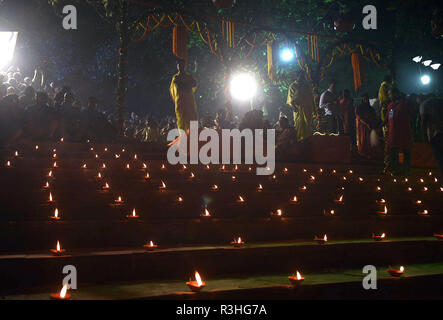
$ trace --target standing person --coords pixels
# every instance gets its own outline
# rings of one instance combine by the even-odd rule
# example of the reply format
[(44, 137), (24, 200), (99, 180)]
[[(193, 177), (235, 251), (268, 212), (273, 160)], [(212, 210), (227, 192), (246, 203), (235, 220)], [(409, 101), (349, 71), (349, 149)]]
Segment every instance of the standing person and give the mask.
[(350, 95), (350, 91), (346, 89), (343, 92), (343, 97), (340, 101), (340, 105), (341, 113), (343, 117), (343, 130), (345, 135), (349, 136), (351, 140), (352, 146), (355, 146), (355, 110), (352, 99)]
[(421, 127), (424, 139), (430, 143), (433, 153), (441, 178), (443, 178), (443, 99), (434, 97), (430, 97), (421, 103), (420, 107), (421, 123)]
[[(389, 169), (392, 175), (396, 175), (400, 174), (409, 175), (411, 157), (412, 139), (412, 134), (410, 126), (410, 120), (412, 111), (412, 107), (407, 100), (402, 98), (399, 91), (396, 87), (392, 87), (389, 92), (390, 98), (392, 102), (389, 105), (387, 111), (387, 117), (383, 123), (387, 123), (388, 132), (387, 137), (389, 164)], [(402, 169), (400, 166), (398, 158), (401, 151), (403, 152), (404, 157)]]
[(194, 95), (197, 84), (195, 79), (190, 74), (185, 71), (185, 63), (183, 60), (179, 60), (177, 64), (178, 73), (173, 76), (170, 87), (170, 93), (175, 105), (175, 109), (177, 121), (177, 127), (187, 132), (190, 127), (190, 121), (198, 121), (197, 107)]
[(356, 117), (357, 121), (357, 145), (359, 154), (369, 159), (374, 159), (378, 157), (382, 153), (380, 147), (371, 145), (371, 131), (377, 127), (378, 123), (375, 111), (369, 104), (369, 98), (367, 94), (362, 95), (362, 99), (361, 103), (355, 110)]
[(319, 107), (321, 111), (323, 120), (323, 125), (324, 127), (322, 131), (328, 133), (337, 133), (337, 127), (338, 107), (337, 109), (338, 99), (336, 93), (336, 81), (331, 79), (328, 89), (321, 94), (319, 103)]
[(294, 121), (294, 125), (297, 136), (298, 141), (302, 140), (312, 135), (312, 117), (314, 105), (313, 100), (312, 91), (310, 87), (305, 78), (303, 71), (299, 71), (296, 79), (289, 87), (287, 100), (287, 104), (293, 108)]
[[(383, 81), (380, 86), (378, 94), (379, 103), (380, 107), (380, 115), (382, 123), (386, 123), (386, 114), (388, 106), (390, 102), (389, 92), (392, 87), (392, 78), (390, 75), (386, 75)], [(389, 160), (389, 152), (387, 140), (387, 134), (388, 130), (386, 126), (383, 126), (382, 128), (384, 140), (384, 148), (385, 154), (384, 164), (385, 166), (384, 171), (386, 174), (389, 170), (390, 165)]]
[(381, 120), (381, 108), (380, 103), (378, 97), (378, 90), (374, 98), (373, 99), (369, 99), (370, 106), (374, 109), (377, 117), (377, 119)]

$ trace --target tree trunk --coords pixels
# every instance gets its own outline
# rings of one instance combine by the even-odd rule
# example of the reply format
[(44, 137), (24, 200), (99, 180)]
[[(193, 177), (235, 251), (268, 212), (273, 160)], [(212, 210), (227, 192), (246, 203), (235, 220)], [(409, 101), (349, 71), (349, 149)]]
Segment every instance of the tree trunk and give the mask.
[(119, 53), (118, 70), (118, 80), (116, 93), (117, 95), (116, 100), (117, 104), (116, 108), (117, 120), (117, 128), (120, 134), (123, 130), (124, 115), (125, 103), (125, 99), (127, 91), (128, 67), (128, 47), (130, 43), (129, 31), (128, 12), (128, 5), (126, 0), (120, 0), (121, 8), (121, 19), (118, 25), (118, 30), (120, 41)]

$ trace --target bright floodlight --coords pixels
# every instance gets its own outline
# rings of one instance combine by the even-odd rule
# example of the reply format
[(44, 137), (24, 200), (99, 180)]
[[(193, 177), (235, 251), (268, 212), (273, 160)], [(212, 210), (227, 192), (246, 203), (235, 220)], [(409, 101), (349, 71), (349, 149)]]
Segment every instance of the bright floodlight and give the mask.
[(257, 89), (257, 85), (255, 80), (250, 74), (244, 73), (242, 74), (238, 74), (234, 76), (231, 81), (231, 89), (230, 89), (232, 97), (239, 100), (244, 101), (250, 100), (255, 94)]
[(432, 60), (427, 60), (422, 63), (426, 66), (429, 66), (432, 62)]
[(0, 32), (0, 68), (2, 68), (11, 62), (13, 58), (17, 39), (18, 33), (19, 32)]
[(434, 65), (433, 63), (430, 67), (435, 70), (437, 70), (440, 66), (442, 64), (436, 63)]
[(423, 85), (426, 85), (430, 83), (430, 77), (428, 75), (424, 75), (421, 77), (421, 81)]
[(294, 54), (292, 50), (287, 48), (284, 48), (281, 52), (280, 56), (283, 61), (289, 61), (293, 59), (294, 58)]
[(422, 56), (417, 56), (412, 59), (412, 60), (417, 63), (418, 63), (422, 60)]

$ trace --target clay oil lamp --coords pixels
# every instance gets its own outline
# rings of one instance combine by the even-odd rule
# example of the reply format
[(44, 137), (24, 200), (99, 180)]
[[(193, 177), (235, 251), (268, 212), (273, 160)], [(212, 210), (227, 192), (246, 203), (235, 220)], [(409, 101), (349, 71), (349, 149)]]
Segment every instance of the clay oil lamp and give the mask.
[(222, 165), (219, 170), (221, 171), (225, 171), (225, 165)]
[(324, 209), (323, 212), (324, 215), (327, 216), (335, 216), (336, 213), (334, 209), (330, 209), (328, 210)]
[(90, 151), (94, 151), (94, 148), (92, 147), (91, 146)]
[(344, 181), (348, 180), (347, 179), (346, 176), (343, 176), (342, 179)]
[(7, 161), (5, 164), (5, 167), (9, 168), (12, 167), (11, 161)]
[(211, 190), (215, 192), (219, 190), (219, 189), (218, 185), (215, 184), (211, 186)]
[(134, 154), (134, 160), (137, 160), (138, 156), (137, 158), (137, 154)]
[(37, 144), (35, 147), (35, 150), (39, 150), (39, 146)]
[(54, 215), (52, 216), (50, 216), (51, 221), (60, 221), (59, 210), (56, 208), (54, 212)]
[(104, 162), (102, 165), (102, 169), (106, 169), (106, 164)]
[(119, 159), (120, 158), (120, 154), (116, 154), (114, 155), (116, 159)]
[(231, 179), (234, 183), (236, 180), (236, 176), (232, 175), (231, 178)]
[(167, 185), (161, 180), (161, 185), (159, 187), (160, 192), (161, 191), (165, 191), (167, 189)]
[(71, 296), (71, 295), (67, 293), (68, 288), (68, 284), (66, 282), (59, 293), (56, 293), (50, 294), (50, 299), (53, 300), (70, 300)]
[(381, 205), (385, 205), (386, 204), (386, 200), (382, 198), (378, 200), (376, 200), (377, 205), (378, 204)]
[(134, 208), (131, 214), (126, 216), (127, 219), (130, 220), (135, 220), (139, 219), (139, 215), (137, 215), (135, 208)]
[(429, 211), (425, 209), (424, 210), (420, 210), (418, 213), (419, 215), (424, 216), (429, 216)]
[(56, 160), (53, 164), (53, 168), (58, 168), (58, 167)]
[(295, 194), (292, 198), (291, 196), (290, 203), (293, 204), (298, 204), (299, 202), (299, 201), (296, 195)]
[(162, 164), (160, 168), (162, 170), (166, 170), (166, 168), (165, 164)]
[(428, 190), (428, 188), (427, 187), (423, 187), (422, 192), (427, 192)]
[(359, 177), (358, 180), (360, 183), (364, 181), (365, 180), (361, 177)]
[(240, 238), (242, 237), (238, 237), (238, 238), (233, 240), (231, 243), (231, 245), (233, 245), (235, 247), (242, 247), (244, 245), (244, 241)]
[(154, 241), (148, 241), (150, 242), (142, 246), (144, 247), (146, 251), (151, 251), (155, 250), (158, 246), (157, 245), (152, 242)]
[(192, 172), (191, 171), (189, 178), (191, 180), (193, 180), (195, 178), (195, 174)]
[(327, 236), (325, 233), (324, 237), (320, 237), (322, 238), (316, 236), (314, 237), (314, 241), (318, 243), (319, 244), (325, 244), (327, 241)]
[(185, 201), (184, 200), (182, 196), (178, 196), (176, 200), (176, 203), (181, 204)]
[(377, 215), (378, 214), (382, 216), (386, 216), (388, 214), (388, 210), (386, 205), (385, 204), (384, 209), (383, 211), (377, 211)]
[(53, 173), (51, 169), (48, 173), (47, 177), (50, 178), (54, 177), (53, 176)]
[(206, 165), (205, 168), (205, 170), (209, 171), (210, 170), (210, 166), (208, 165)]
[(414, 190), (410, 187), (408, 187), (407, 190), (407, 192), (411, 192)]
[(424, 179), (420, 178), (419, 181), (420, 183), (424, 183)]
[(397, 179), (394, 178), (393, 181), (393, 183), (397, 183)]
[(386, 235), (387, 234), (383, 233), (379, 235), (373, 234), (372, 233), (372, 237), (374, 241), (382, 241), (386, 239)]
[(428, 176), (432, 176), (432, 172), (430, 171), (428, 174)]
[(443, 192), (443, 187), (440, 187), (439, 190), (441, 192)]
[(15, 157), (18, 157), (19, 156), (19, 152), (16, 150), (14, 154)]
[(423, 204), (422, 200), (417, 200), (413, 203), (417, 205), (422, 205)]
[(251, 172), (252, 172), (252, 167), (248, 167), (248, 171)]
[(335, 170), (336, 169), (332, 170), (332, 174), (336, 174), (338, 172)]
[(200, 292), (205, 286), (205, 282), (203, 281), (202, 280), (198, 272), (196, 270), (195, 273), (195, 279), (194, 281), (190, 279), (190, 281), (186, 282), (186, 284), (192, 292)]
[(48, 202), (50, 203), (54, 203), (54, 200), (51, 192), (50, 191), (49, 196)]
[(306, 186), (302, 186), (298, 188), (300, 189), (299, 190), (303, 192), (307, 191), (307, 187)]
[(102, 178), (102, 174), (99, 172), (98, 171), (97, 178), (100, 179)]
[(106, 146), (104, 149), (104, 152), (108, 152), (108, 148)]
[(438, 240), (443, 240), (443, 233), (438, 233), (440, 234), (435, 233), (433, 236)]
[(142, 169), (147, 169), (147, 164), (145, 163), (142, 164)]
[(299, 286), (300, 286), (303, 281), (304, 281), (304, 277), (302, 277), (298, 270), (297, 270), (295, 275), (289, 276), (288, 278), (290, 282), (294, 287)]
[(263, 187), (260, 183), (257, 188), (258, 193), (259, 192), (263, 192)]
[(110, 189), (110, 185), (106, 182), (104, 186), (102, 186), (102, 190), (104, 190), (105, 191)]
[(56, 148), (54, 148), (53, 151), (53, 153), (56, 153)]
[(120, 205), (124, 204), (124, 202), (121, 196), (118, 196), (118, 198), (114, 200), (114, 204), (116, 205)]
[(95, 154), (95, 158), (98, 159), (99, 157), (99, 155), (97, 154)]
[(408, 182), (408, 178), (404, 178), (403, 182), (405, 183)]
[(43, 189), (49, 189), (50, 187), (49, 182), (45, 182), (47, 183), (43, 186)]
[(315, 176), (311, 175), (309, 179), (310, 182), (313, 183), (314, 183), (316, 179)]
[(288, 174), (289, 170), (288, 172), (288, 168), (285, 167), (282, 172), (284, 174)]
[(62, 137), (60, 140), (60, 142), (64, 142), (64, 138)]
[(340, 199), (335, 199), (334, 202), (338, 204), (343, 204), (344, 203), (343, 199), (343, 195), (342, 195), (338, 198)]
[(274, 212), (271, 212), (270, 214), (272, 219), (273, 218), (281, 219), (283, 215), (283, 211), (280, 209), (278, 209)]
[(211, 215), (207, 208), (205, 208), (204, 212), (200, 215), (201, 217), (206, 218), (210, 218), (211, 216)]
[(66, 251), (66, 250), (61, 248), (60, 243), (57, 239), (57, 242), (56, 247), (57, 248), (49, 250), (54, 254), (52, 255), (59, 256), (63, 255)]
[(124, 147), (121, 151), (123, 153), (126, 151)]
[(83, 164), (81, 168), (83, 169), (87, 169), (87, 164), (85, 164), (87, 163)]
[(307, 169), (303, 168), (302, 171), (303, 173), (307, 173)]
[(243, 197), (239, 195), (237, 198), (237, 201), (235, 201), (239, 204), (244, 204), (246, 202), (244, 198)]
[(130, 165), (128, 164), (130, 163), (126, 164), (126, 169), (129, 170), (130, 170)]
[(402, 266), (399, 267), (399, 269), (393, 268), (389, 266), (389, 269), (388, 267), (387, 271), (391, 276), (395, 277), (399, 277), (403, 275), (404, 273), (404, 267)]
[(150, 173), (149, 175), (148, 171), (144, 177), (145, 180), (149, 180), (150, 178)]
[(322, 174), (323, 173), (323, 169), (321, 168), (319, 168), (319, 173)]
[(233, 171), (236, 171), (234, 172), (238, 171), (238, 167), (236, 164), (233, 169)]
[(434, 178), (434, 183), (437, 183), (438, 181), (438, 179), (436, 178)]
[(54, 158), (52, 159), (56, 159), (57, 158), (57, 154), (55, 152), (52, 157)]

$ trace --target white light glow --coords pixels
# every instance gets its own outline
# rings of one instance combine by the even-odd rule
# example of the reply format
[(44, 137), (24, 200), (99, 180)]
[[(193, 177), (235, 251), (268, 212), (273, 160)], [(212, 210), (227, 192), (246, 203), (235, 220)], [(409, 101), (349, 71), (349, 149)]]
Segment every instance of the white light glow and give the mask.
[(292, 60), (294, 58), (294, 54), (292, 50), (287, 48), (284, 48), (281, 52), (280, 56), (282, 60), (287, 62), (288, 61)]
[(432, 62), (432, 60), (428, 60), (421, 62), (424, 64), (422, 65), (429, 66)]
[(425, 85), (429, 84), (431, 79), (430, 78), (428, 75), (424, 75), (421, 77), (421, 81), (423, 85)]
[(230, 91), (233, 98), (243, 101), (251, 100), (255, 94), (257, 90), (257, 85), (255, 80), (250, 74), (244, 73), (242, 74), (238, 74), (233, 77), (231, 81), (231, 87)]
[(442, 65), (439, 63), (434, 63), (436, 64), (432, 64), (430, 67), (435, 70), (440, 69), (438, 68)]
[(412, 59), (412, 60), (417, 63), (418, 63), (422, 60), (422, 56), (417, 56)]
[(0, 32), (0, 68), (2, 68), (8, 65), (12, 60), (14, 56), (15, 46), (16, 48), (16, 43), (18, 35), (18, 32)]

